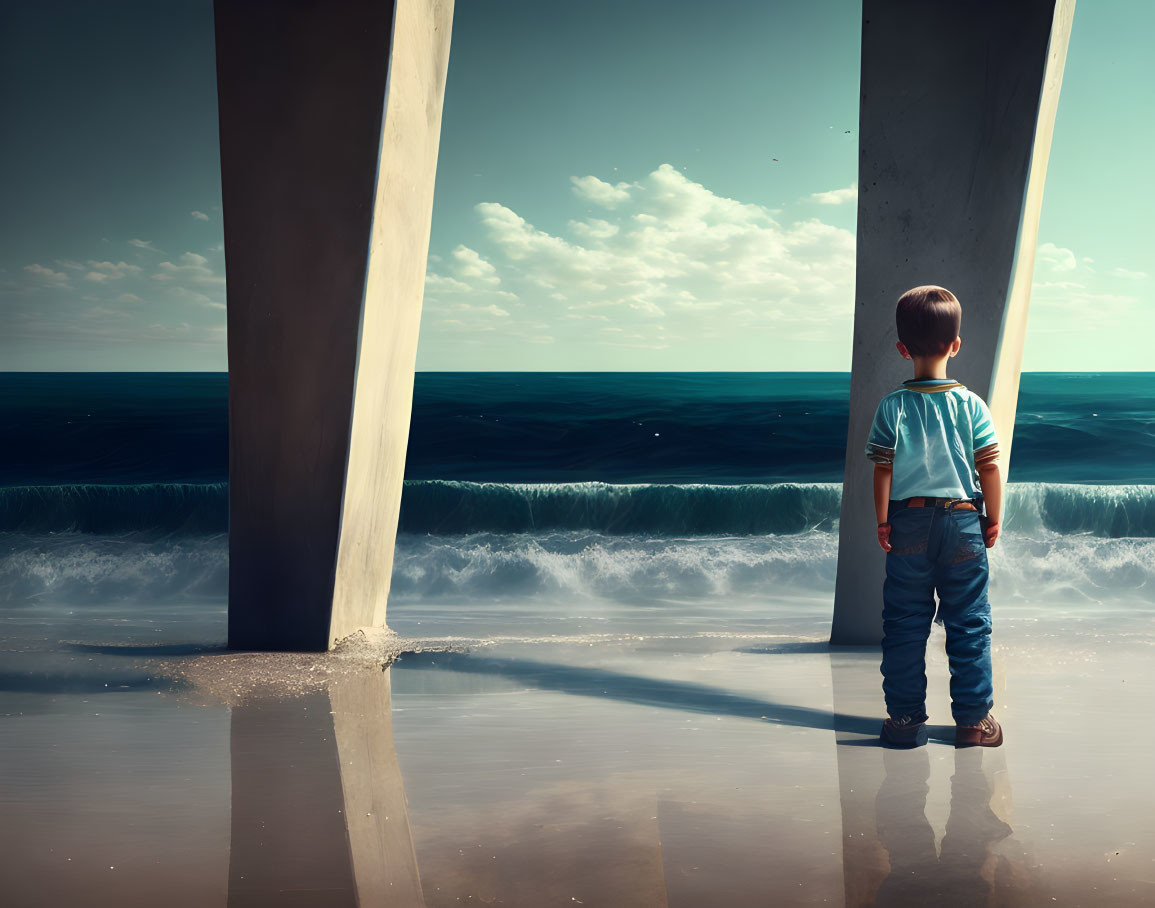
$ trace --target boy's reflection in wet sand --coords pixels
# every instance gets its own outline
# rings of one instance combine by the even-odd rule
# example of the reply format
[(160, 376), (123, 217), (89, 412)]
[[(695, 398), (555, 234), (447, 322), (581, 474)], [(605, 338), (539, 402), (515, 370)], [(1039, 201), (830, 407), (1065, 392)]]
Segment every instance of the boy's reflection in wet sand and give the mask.
[[(954, 725), (928, 725), (930, 743), (907, 751), (880, 747), (877, 738), (848, 731), (835, 732), (843, 831), (843, 875), (846, 906), (878, 905), (882, 908), (931, 905), (1042, 904), (1049, 901), (1048, 888), (1022, 843), (1014, 837), (1010, 783), (1006, 768), (1007, 748), (954, 748)], [(833, 703), (836, 713), (868, 714), (877, 708), (878, 690), (863, 680), (876, 671), (877, 648), (845, 648), (831, 652)], [(940, 846), (926, 812), (933, 758), (942, 770), (941, 759), (954, 760), (950, 785), (950, 811)], [(1006, 699), (1006, 664), (997, 651), (993, 656), (996, 697)], [(928, 661), (945, 662), (937, 646), (928, 651)]]
[(879, 840), (890, 857), (890, 871), (877, 891), (876, 902), (879, 906), (929, 904), (966, 906), (988, 904), (1000, 882), (1006, 881), (1007, 858), (999, 855), (994, 873), (984, 873), (995, 844), (1013, 833), (1011, 826), (997, 816), (991, 807), (993, 783), (983, 769), (983, 760), (994, 761), (998, 756), (975, 747), (954, 750), (955, 769), (951, 781), (950, 813), (940, 850), (936, 850), (935, 835), (925, 813), (930, 773), (929, 755), (925, 747), (910, 751), (883, 750), (883, 759), (886, 775), (878, 791), (875, 806)]

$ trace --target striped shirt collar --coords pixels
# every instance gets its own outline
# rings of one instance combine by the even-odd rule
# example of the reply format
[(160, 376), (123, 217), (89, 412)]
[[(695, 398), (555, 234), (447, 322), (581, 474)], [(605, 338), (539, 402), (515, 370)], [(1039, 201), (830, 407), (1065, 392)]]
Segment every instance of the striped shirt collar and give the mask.
[(911, 379), (903, 382), (903, 388), (920, 391), (940, 391), (965, 387), (954, 379), (946, 378), (932, 378), (920, 380)]

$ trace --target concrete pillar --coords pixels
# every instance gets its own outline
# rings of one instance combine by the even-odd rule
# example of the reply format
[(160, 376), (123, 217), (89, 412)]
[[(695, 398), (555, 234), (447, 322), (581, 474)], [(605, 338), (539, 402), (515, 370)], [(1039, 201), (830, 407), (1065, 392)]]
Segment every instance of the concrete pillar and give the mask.
[(895, 351), (894, 306), (903, 291), (919, 284), (942, 284), (957, 295), (963, 307), (960, 353), (950, 363), (948, 374), (988, 400), (999, 436), (1004, 481), (1009, 460), (1043, 186), (1075, 0), (991, 0), (962, 4), (949, 0), (864, 0), (861, 72), (859, 190), (856, 284), (849, 425), (831, 644), (878, 644), (881, 639), (881, 596), (885, 556), (876, 541), (872, 485), (873, 464), (862, 453), (878, 400), (912, 376), (910, 364)]
[(215, 13), (228, 315), (230, 459), (230, 515), (229, 646), (242, 649), (323, 650), (362, 626), (384, 624), (402, 487), (453, 5), (450, 0), (215, 0)]

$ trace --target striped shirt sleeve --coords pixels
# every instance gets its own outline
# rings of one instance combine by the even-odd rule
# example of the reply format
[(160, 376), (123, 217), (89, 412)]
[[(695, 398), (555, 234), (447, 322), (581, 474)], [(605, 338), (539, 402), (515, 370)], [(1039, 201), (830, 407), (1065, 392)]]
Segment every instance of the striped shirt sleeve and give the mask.
[(989, 408), (982, 398), (976, 394), (971, 396), (972, 406), (973, 449), (975, 456), (975, 467), (994, 460), (998, 457), (998, 441), (995, 431), (992, 417)]
[(893, 464), (897, 435), (897, 424), (896, 398), (888, 395), (878, 404), (865, 449), (866, 457), (877, 464)]

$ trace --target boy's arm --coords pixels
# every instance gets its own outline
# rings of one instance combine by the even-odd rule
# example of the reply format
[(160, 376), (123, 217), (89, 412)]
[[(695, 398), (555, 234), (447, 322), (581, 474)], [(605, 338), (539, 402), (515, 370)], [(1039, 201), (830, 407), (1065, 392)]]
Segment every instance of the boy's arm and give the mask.
[(993, 546), (999, 534), (1002, 503), (1002, 481), (998, 461), (999, 452), (997, 442), (975, 451), (976, 469), (986, 511), (986, 519), (983, 531), (985, 543), (988, 548)]
[(873, 487), (877, 524), (877, 535), (880, 546), (888, 553), (891, 548), (889, 541), (890, 526), (887, 522), (893, 474), (893, 465), (897, 442), (897, 401), (891, 394), (881, 400), (877, 407), (864, 452), (874, 464)]
[(978, 395), (971, 395), (974, 463), (985, 505), (986, 517), (980, 521), (986, 547), (993, 546), (998, 535), (1002, 504), (1002, 483), (998, 462), (999, 454), (998, 441), (989, 407)]
[(893, 469), (892, 464), (875, 462), (873, 481), (874, 499), (878, 529), (878, 539), (880, 546), (889, 553), (891, 546), (889, 541), (890, 527), (888, 520), (888, 507), (893, 475)]
[(877, 523), (882, 524), (888, 523), (888, 506), (893, 475), (893, 464), (875, 463), (873, 478), (874, 499)]

